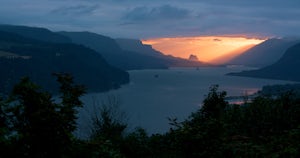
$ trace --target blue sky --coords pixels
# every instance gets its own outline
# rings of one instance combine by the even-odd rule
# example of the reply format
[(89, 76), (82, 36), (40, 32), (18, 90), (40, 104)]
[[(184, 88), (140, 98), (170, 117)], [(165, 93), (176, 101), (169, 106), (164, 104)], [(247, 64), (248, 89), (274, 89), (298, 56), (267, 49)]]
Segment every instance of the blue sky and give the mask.
[(45, 27), (55, 31), (65, 30), (70, 31), (90, 31), (113, 37), (138, 38), (140, 39), (166, 37), (191, 36), (230, 35), (242, 35), (260, 37), (300, 36), (300, 0), (190, 0), (90, 0), (0, 0), (0, 23), (5, 24), (12, 24)]

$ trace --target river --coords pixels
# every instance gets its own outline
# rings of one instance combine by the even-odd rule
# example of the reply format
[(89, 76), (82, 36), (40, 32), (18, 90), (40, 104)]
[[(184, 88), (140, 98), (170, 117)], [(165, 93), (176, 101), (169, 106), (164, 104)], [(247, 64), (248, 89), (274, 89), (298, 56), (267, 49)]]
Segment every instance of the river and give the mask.
[(231, 72), (238, 72), (242, 70), (248, 70), (254, 68), (238, 67), (204, 67), (202, 68), (172, 68), (165, 70), (137, 70), (129, 71), (131, 82), (117, 90), (113, 90), (105, 93), (90, 93), (81, 98), (83, 99), (85, 106), (80, 110), (79, 117), (79, 127), (76, 133), (77, 136), (82, 137), (86, 137), (90, 132), (92, 126), (91, 123), (91, 116), (98, 112), (99, 105), (110, 97), (118, 98), (117, 99), (119, 103), (119, 111), (123, 111), (126, 115), (122, 118), (128, 123), (128, 131), (132, 130), (137, 127), (143, 127), (149, 134), (166, 132), (170, 128), (168, 118), (178, 118), (178, 120), (184, 120), (193, 112), (197, 110), (201, 104), (211, 85), (218, 84), (220, 90), (227, 91), (228, 96), (235, 96), (239, 95), (252, 94), (258, 91), (265, 85), (293, 83), (293, 82), (276, 80), (252, 78), (245, 77), (227, 76), (224, 74)]

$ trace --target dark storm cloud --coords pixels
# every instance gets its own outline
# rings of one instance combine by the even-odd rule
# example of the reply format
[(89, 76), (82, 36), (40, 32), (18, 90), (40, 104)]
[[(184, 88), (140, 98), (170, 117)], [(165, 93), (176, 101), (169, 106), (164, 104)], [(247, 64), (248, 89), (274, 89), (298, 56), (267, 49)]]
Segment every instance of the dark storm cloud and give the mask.
[(99, 8), (99, 6), (97, 5), (77, 5), (75, 6), (64, 6), (53, 10), (50, 12), (54, 14), (67, 15), (84, 15), (91, 14)]
[(189, 10), (181, 8), (179, 8), (169, 5), (162, 5), (164, 6), (154, 7), (151, 8), (146, 6), (141, 7), (137, 7), (131, 10), (123, 17), (125, 20), (134, 21), (143, 21), (170, 20), (187, 18), (188, 17), (190, 13)]

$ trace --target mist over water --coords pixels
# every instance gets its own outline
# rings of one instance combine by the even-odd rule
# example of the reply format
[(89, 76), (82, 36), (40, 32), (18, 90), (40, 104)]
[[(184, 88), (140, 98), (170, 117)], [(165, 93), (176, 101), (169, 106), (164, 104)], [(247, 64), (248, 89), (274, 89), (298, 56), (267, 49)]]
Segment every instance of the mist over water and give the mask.
[(86, 95), (82, 98), (84, 102), (84, 108), (80, 109), (79, 120), (79, 128), (76, 134), (81, 137), (85, 137), (90, 132), (91, 126), (91, 115), (97, 111), (97, 106), (101, 106), (101, 102), (105, 101), (107, 97), (112, 95), (118, 98), (120, 102), (120, 110), (124, 111), (127, 116), (125, 121), (128, 123), (129, 130), (139, 127), (145, 128), (148, 133), (162, 133), (167, 131), (170, 127), (167, 117), (173, 118), (177, 117), (179, 121), (186, 119), (191, 113), (196, 111), (200, 106), (205, 96), (209, 91), (209, 87), (215, 84), (219, 84), (219, 90), (223, 90), (227, 91), (228, 96), (235, 96), (255, 93), (265, 85), (293, 83), (292, 82), (275, 80), (242, 77), (230, 76), (225, 76), (226, 73), (252, 69), (253, 68), (241, 67), (228, 68), (226, 67), (203, 67), (199, 68), (173, 68), (166, 70), (137, 70), (129, 71), (131, 83), (122, 87), (122, 88), (105, 93), (91, 93)]

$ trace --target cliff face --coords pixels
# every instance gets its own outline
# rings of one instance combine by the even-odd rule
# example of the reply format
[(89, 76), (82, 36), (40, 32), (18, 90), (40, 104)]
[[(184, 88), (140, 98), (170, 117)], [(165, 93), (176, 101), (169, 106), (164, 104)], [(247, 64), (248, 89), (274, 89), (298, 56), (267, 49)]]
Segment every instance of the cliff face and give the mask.
[(190, 55), (188, 60), (193, 61), (199, 61), (198, 57), (195, 55), (191, 55), (193, 54)]
[(150, 56), (159, 57), (163, 57), (164, 55), (164, 54), (160, 52), (153, 49), (151, 45), (146, 45), (142, 43), (142, 41), (135, 39), (115, 39), (119, 46), (124, 50), (134, 52), (145, 55)]

